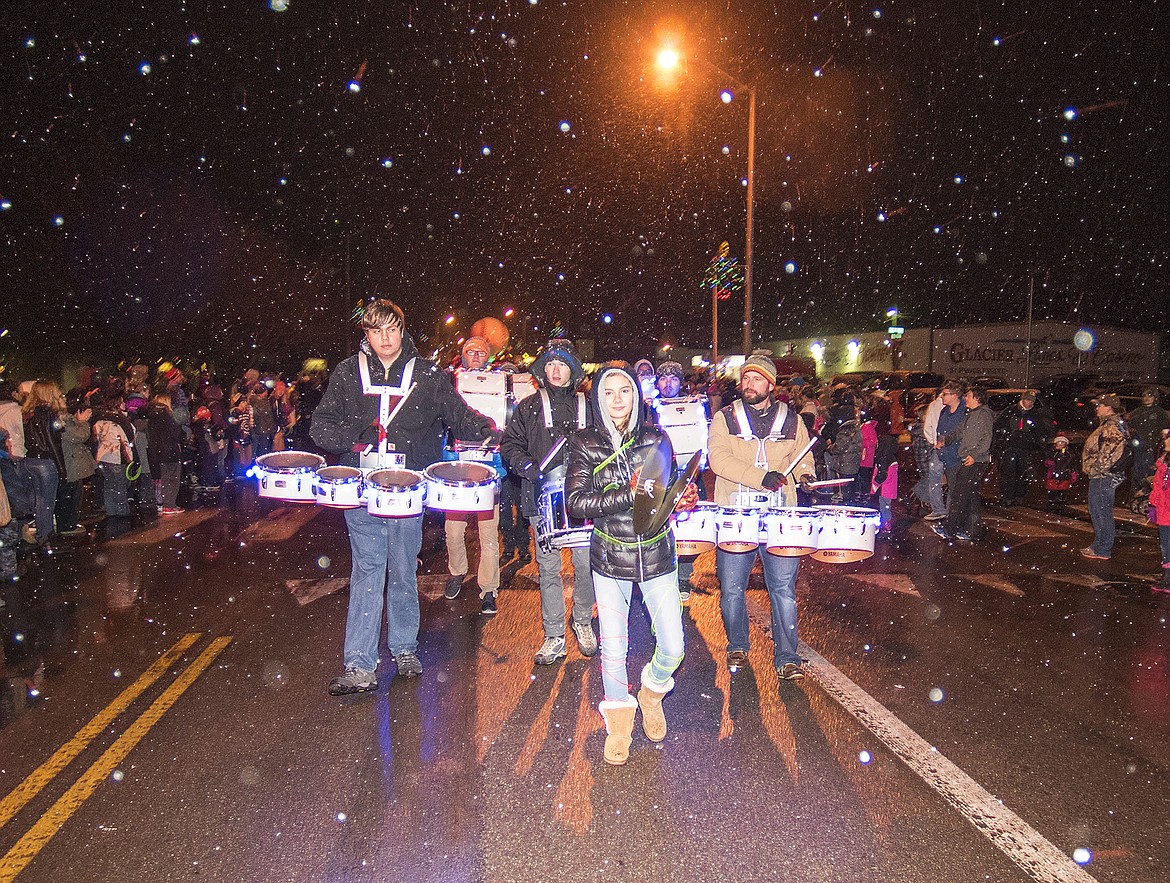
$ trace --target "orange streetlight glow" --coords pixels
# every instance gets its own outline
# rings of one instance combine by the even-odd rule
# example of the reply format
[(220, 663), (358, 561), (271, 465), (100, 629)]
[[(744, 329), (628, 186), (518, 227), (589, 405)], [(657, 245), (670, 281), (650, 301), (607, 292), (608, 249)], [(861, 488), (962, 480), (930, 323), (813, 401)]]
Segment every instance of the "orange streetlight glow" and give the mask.
[(660, 68), (666, 71), (674, 70), (680, 62), (680, 55), (677, 50), (668, 47), (660, 50), (657, 56), (657, 63)]

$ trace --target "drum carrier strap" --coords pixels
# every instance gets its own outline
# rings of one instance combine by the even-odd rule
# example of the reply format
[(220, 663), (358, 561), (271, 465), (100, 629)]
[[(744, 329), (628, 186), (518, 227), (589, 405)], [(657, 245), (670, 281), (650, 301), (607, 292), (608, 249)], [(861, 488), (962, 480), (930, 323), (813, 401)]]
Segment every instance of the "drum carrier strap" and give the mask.
[[(739, 429), (738, 436), (744, 441), (756, 441), (756, 451), (754, 465), (758, 468), (767, 468), (767, 460), (765, 450), (765, 441), (771, 440), (792, 439), (796, 438), (796, 416), (784, 402), (778, 402), (777, 412), (767, 436), (763, 439), (759, 439), (753, 434), (745, 407), (742, 400), (736, 400), (732, 407)], [(738, 485), (742, 493), (743, 485)], [(783, 489), (777, 493), (783, 495)]]
[[(368, 357), (364, 351), (358, 350), (358, 363), (363, 395), (379, 396), (379, 410), (378, 423), (383, 427), (387, 427), (401, 409), (406, 400), (414, 390), (416, 385), (413, 381), (413, 373), (416, 360), (413, 356), (404, 366), (400, 386), (394, 386), (387, 384), (374, 384), (371, 380)], [(379, 454), (385, 454), (387, 450), (387, 441), (384, 431), (380, 436), (378, 448)], [(391, 407), (391, 398), (400, 397)]]
[[(550, 398), (546, 389), (540, 388), (539, 393), (542, 404), (545, 428), (553, 432), (553, 423)], [(577, 429), (585, 429), (587, 413), (586, 406), (586, 396), (579, 391), (576, 395), (577, 405)]]

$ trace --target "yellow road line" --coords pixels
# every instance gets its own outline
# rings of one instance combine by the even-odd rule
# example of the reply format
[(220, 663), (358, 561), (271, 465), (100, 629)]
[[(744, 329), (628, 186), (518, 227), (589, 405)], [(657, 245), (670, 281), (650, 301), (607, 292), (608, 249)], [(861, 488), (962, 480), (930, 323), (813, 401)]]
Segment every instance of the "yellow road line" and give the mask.
[(52, 756), (0, 801), (0, 829), (6, 824), (60, 772), (74, 759), (122, 712), (166, 672), (175, 661), (201, 637), (201, 633), (189, 633), (179, 640), (146, 670), (139, 678), (96, 715)]
[(9, 851), (0, 861), (0, 883), (10, 883), (36, 856), (72, 815), (125, 758), (128, 754), (191, 685), (213, 662), (231, 641), (232, 637), (220, 637), (215, 639), (176, 679), (81, 776)]

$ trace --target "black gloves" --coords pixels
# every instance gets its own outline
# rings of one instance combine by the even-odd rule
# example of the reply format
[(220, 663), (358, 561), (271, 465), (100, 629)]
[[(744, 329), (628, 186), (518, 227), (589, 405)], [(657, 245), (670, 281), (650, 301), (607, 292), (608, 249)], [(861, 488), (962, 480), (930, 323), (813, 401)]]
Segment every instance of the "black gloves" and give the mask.
[(787, 484), (787, 480), (785, 476), (776, 471), (770, 471), (765, 474), (762, 481), (763, 489), (773, 492), (778, 490)]
[(359, 434), (354, 447), (363, 448), (370, 446), (378, 447), (381, 437), (382, 429), (379, 424), (374, 423), (363, 428)]

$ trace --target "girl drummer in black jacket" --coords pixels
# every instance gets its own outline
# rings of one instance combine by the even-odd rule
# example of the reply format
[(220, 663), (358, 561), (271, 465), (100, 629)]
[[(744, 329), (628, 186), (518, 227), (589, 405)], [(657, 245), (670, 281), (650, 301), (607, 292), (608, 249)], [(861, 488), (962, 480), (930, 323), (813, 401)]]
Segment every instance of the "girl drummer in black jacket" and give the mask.
[[(641, 707), (644, 731), (649, 740), (660, 743), (667, 735), (661, 700), (674, 688), (673, 674), (683, 659), (684, 645), (674, 540), (668, 525), (646, 538), (635, 533), (633, 515), (634, 494), (643, 464), (655, 446), (665, 446), (665, 463), (674, 463), (667, 436), (658, 427), (640, 424), (642, 397), (634, 375), (625, 363), (609, 363), (598, 372), (591, 389), (596, 425), (576, 432), (570, 439), (565, 490), (570, 515), (592, 520), (590, 561), (598, 606), (604, 700), (598, 706), (607, 726), (604, 760), (617, 766), (627, 761), (635, 714)], [(629, 612), (634, 581), (638, 582), (652, 621), (657, 644), (651, 661), (643, 668), (637, 701), (631, 696), (626, 666)], [(670, 481), (670, 474), (647, 479)]]

